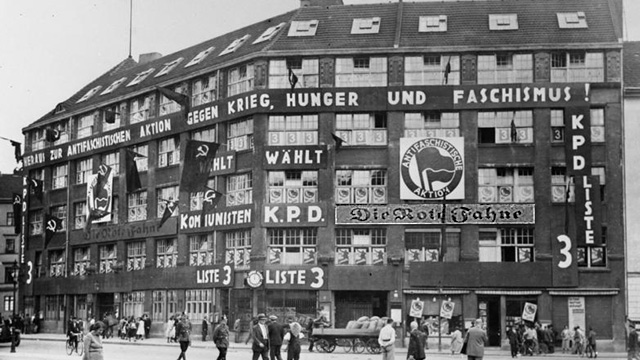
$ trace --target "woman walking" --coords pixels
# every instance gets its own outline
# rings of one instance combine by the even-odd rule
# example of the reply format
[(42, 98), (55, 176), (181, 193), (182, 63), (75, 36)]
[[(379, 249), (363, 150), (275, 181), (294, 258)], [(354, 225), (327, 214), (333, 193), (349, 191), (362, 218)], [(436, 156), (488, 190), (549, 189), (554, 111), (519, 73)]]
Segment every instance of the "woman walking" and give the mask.
[(175, 335), (175, 326), (174, 317), (172, 314), (168, 320), (165, 325), (165, 335), (167, 339), (167, 343), (170, 343), (174, 341)]
[(103, 347), (100, 335), (104, 332), (105, 324), (101, 321), (97, 321), (90, 327), (90, 331), (84, 338), (84, 345), (83, 360), (103, 360)]
[(453, 355), (460, 354), (463, 344), (463, 339), (461, 331), (456, 326), (455, 331), (452, 332), (451, 337), (451, 355)]
[(418, 329), (418, 323), (414, 320), (410, 325), (410, 338), (409, 342), (407, 355), (407, 359), (416, 360), (422, 360), (426, 358), (425, 350), (426, 336), (423, 332)]

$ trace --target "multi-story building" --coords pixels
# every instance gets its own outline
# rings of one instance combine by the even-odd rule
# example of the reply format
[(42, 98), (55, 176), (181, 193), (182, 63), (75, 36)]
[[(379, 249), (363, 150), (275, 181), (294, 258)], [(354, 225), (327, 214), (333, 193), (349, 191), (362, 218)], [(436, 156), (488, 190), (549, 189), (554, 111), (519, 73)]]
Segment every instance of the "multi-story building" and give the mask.
[[(28, 312), (43, 311), (45, 331), (62, 331), (66, 315), (99, 316), (111, 311), (121, 316), (150, 314), (158, 330), (171, 313), (186, 311), (195, 323), (212, 313), (225, 314), (247, 326), (252, 315), (263, 312), (301, 321), (322, 313), (338, 328), (363, 315), (391, 316), (401, 324), (401, 334), (415, 316), (429, 323), (433, 339), (470, 324), (474, 318), (484, 318), (492, 347), (505, 344), (505, 327), (523, 321), (596, 329), (600, 349), (624, 349), (625, 304), (621, 95), (622, 7), (620, 0), (519, 2), (515, 1), (395, 3), (344, 6), (341, 1), (302, 1), (303, 7), (166, 56), (151, 54), (122, 62), (24, 129), (27, 144), (24, 165), (30, 178), (44, 180), (43, 200), (28, 197), (24, 260), (33, 268), (33, 280), (24, 286), (24, 303)], [(188, 192), (180, 187), (188, 140), (220, 143), (207, 186), (223, 194), (214, 209), (202, 205), (213, 200), (211, 191)], [(101, 164), (112, 167), (111, 211), (87, 230), (87, 202)], [(129, 150), (135, 152), (143, 188), (127, 191)], [(41, 224), (49, 213), (65, 223), (45, 246)], [(165, 224), (158, 226), (168, 201), (179, 199), (178, 209)], [(184, 94), (190, 103), (180, 106), (180, 96), (169, 96), (159, 87)], [(45, 139), (55, 129), (62, 135), (54, 142)]]
[(17, 245), (18, 235), (16, 232), (14, 212), (14, 195), (22, 196), (22, 177), (13, 175), (4, 174), (0, 174), (0, 281), (0, 299), (2, 303), (0, 312), (3, 318), (12, 315), (15, 307), (15, 313), (20, 313), (20, 304), (15, 301), (14, 292), (15, 279), (14, 274), (18, 259), (19, 252)]

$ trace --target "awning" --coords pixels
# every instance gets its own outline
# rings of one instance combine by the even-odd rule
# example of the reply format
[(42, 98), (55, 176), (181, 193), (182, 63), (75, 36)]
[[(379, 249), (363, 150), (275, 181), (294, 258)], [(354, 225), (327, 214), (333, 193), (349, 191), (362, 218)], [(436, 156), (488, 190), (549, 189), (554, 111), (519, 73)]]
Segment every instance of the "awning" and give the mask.
[(533, 295), (541, 295), (543, 291), (537, 290), (478, 290), (474, 292), (478, 295)]
[(455, 295), (468, 294), (471, 292), (468, 290), (454, 289), (442, 289), (441, 291), (437, 289), (406, 289), (402, 291), (405, 294), (417, 294), (438, 295), (438, 294)]
[(604, 289), (592, 288), (578, 288), (576, 289), (559, 289), (549, 290), (549, 294), (553, 296), (614, 296), (619, 294), (619, 288), (608, 288)]

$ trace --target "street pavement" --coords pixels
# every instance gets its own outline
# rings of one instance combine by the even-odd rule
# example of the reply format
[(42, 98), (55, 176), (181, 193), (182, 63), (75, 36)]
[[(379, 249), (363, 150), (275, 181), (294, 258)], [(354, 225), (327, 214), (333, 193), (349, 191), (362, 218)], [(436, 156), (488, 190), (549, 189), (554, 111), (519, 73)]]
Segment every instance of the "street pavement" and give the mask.
[[(103, 340), (105, 360), (124, 360), (131, 359), (140, 360), (171, 359), (176, 358), (180, 352), (178, 343), (167, 343), (165, 338), (156, 337), (134, 342), (113, 338)], [(65, 352), (65, 336), (61, 334), (30, 334), (22, 336), (22, 341), (15, 353), (10, 353), (10, 344), (0, 344), (0, 360), (17, 359), (42, 360), (82, 359), (77, 355), (68, 356)], [(304, 360), (321, 360), (342, 359), (367, 360), (380, 359), (381, 355), (365, 353), (361, 354), (345, 353), (343, 349), (338, 348), (332, 353), (307, 352), (307, 347), (303, 345), (303, 351), (300, 358)], [(186, 355), (189, 360), (208, 359), (215, 359), (219, 354), (212, 341), (194, 340)], [(228, 360), (250, 359), (251, 355), (250, 344), (231, 342), (227, 357)], [(445, 351), (439, 353), (436, 349), (429, 349), (427, 353), (427, 360), (443, 360), (464, 359), (458, 355), (453, 357)], [(495, 348), (487, 348), (484, 359), (509, 359), (511, 354), (507, 351)], [(537, 357), (548, 360), (580, 358), (575, 355), (551, 354)], [(619, 359), (626, 359), (626, 353), (599, 353), (598, 358)], [(396, 348), (396, 359), (406, 359), (406, 348)], [(286, 353), (282, 353), (283, 357), (286, 360)]]

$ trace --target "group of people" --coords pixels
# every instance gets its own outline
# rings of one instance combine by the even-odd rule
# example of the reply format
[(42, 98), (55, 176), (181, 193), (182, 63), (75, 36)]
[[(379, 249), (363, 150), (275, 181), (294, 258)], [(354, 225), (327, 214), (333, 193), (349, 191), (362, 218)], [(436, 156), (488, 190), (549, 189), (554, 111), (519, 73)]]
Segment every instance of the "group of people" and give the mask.
[(258, 323), (251, 328), (250, 338), (253, 342), (252, 344), (253, 360), (257, 360), (261, 357), (264, 360), (282, 360), (281, 349), (285, 344), (287, 353), (287, 360), (299, 360), (301, 349), (300, 341), (304, 336), (301, 325), (296, 322), (289, 323), (287, 328), (282, 324), (278, 322), (277, 316), (273, 315), (268, 317), (264, 314), (258, 314), (257, 319)]
[(34, 314), (32, 315), (19, 313), (14, 315), (16, 316), (9, 315), (5, 317), (0, 316), (0, 319), (3, 319), (3, 325), (8, 323), (20, 330), (20, 332), (24, 334), (37, 333), (40, 331), (40, 325), (43, 318), (43, 313), (39, 312), (38, 314)]
[(567, 325), (561, 332), (562, 344), (562, 352), (580, 355), (582, 356), (587, 348), (590, 347), (595, 357), (597, 357), (596, 334), (591, 326), (587, 334), (580, 326), (575, 326), (572, 331)]
[(137, 317), (131, 316), (127, 317), (123, 317), (118, 321), (117, 326), (116, 324), (119, 338), (128, 340), (129, 342), (134, 341), (148, 339), (150, 334), (151, 326), (151, 319), (146, 313), (141, 316)]

